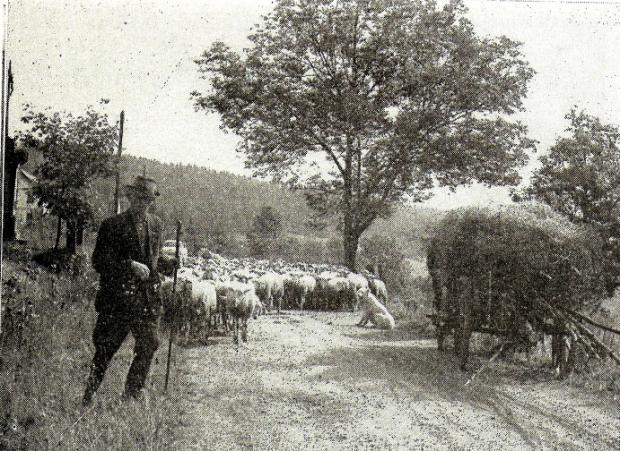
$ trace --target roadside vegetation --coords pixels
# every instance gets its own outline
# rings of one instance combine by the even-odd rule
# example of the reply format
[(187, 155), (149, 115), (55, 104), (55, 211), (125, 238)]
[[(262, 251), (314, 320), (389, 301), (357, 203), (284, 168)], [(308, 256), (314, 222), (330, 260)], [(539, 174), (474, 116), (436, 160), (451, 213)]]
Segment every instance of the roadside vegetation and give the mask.
[(78, 253), (73, 271), (53, 273), (23, 259), (29, 252), (6, 249), (8, 254), (3, 263), (2, 304), (2, 331), (0, 335), (0, 413), (0, 449), (14, 450), (25, 449), (170, 449), (174, 439), (173, 432), (179, 419), (175, 412), (175, 390), (174, 379), (168, 394), (162, 397), (165, 370), (166, 340), (163, 334), (145, 399), (139, 402), (121, 402), (120, 396), (132, 351), (132, 341), (128, 340), (113, 361), (93, 409), (81, 410), (80, 403), (93, 351), (91, 338), (95, 317), (93, 305), (97, 281), (97, 276)]

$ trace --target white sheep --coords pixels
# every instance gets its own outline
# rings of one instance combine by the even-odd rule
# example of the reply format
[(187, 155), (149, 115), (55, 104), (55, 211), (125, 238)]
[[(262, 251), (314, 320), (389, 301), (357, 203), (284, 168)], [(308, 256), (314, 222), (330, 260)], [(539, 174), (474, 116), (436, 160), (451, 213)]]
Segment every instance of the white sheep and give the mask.
[(274, 272), (268, 272), (253, 280), (256, 293), (263, 304), (268, 309), (272, 309), (275, 302), (277, 305), (277, 310), (280, 314), (282, 300), (284, 293), (284, 277), (281, 275)]
[(193, 333), (200, 334), (205, 327), (208, 329), (211, 314), (216, 308), (217, 301), (215, 285), (208, 281), (189, 276), (186, 273), (184, 278), (177, 278), (177, 296), (173, 297), (172, 292), (173, 278), (166, 278), (162, 284), (161, 289), (166, 305), (171, 308), (176, 319), (179, 323), (180, 330), (185, 332), (186, 337)]
[(226, 317), (232, 319), (233, 327), (233, 339), (234, 343), (238, 344), (239, 338), (239, 331), (241, 328), (241, 337), (244, 342), (247, 342), (247, 324), (250, 317), (256, 318), (260, 312), (262, 305), (256, 293), (252, 284), (247, 284), (233, 281), (226, 284), (224, 290), (225, 290), (224, 301)]

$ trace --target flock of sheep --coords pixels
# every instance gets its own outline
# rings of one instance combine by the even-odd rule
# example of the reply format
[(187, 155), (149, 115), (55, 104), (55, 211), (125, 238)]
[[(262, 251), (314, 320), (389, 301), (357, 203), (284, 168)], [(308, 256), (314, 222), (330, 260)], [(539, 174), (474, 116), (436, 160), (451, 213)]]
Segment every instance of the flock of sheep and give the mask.
[(380, 329), (392, 329), (395, 325), (394, 319), (387, 309), (387, 290), (384, 282), (369, 272), (353, 273), (342, 267), (324, 264), (291, 264), (280, 261), (275, 262), (251, 259), (229, 259), (208, 251), (202, 258), (191, 256), (177, 272), (176, 296), (172, 294), (173, 277), (166, 277), (161, 288), (166, 311), (173, 316), (186, 339), (190, 337), (204, 339), (214, 327), (221, 323), (227, 332), (233, 329), (233, 342), (247, 341), (247, 326), (249, 318), (255, 318), (263, 312), (276, 309), (278, 313), (283, 308), (334, 310), (348, 309), (354, 311), (361, 307), (363, 315), (358, 325), (363, 326), (369, 323)]

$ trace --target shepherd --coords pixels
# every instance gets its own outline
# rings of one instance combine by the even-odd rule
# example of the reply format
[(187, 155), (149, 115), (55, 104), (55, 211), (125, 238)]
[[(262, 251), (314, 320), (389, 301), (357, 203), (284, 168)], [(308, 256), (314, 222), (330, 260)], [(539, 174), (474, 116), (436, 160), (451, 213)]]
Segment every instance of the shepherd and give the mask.
[(134, 355), (126, 380), (123, 399), (137, 399), (143, 391), (153, 356), (159, 345), (158, 336), (159, 321), (163, 309), (158, 290), (160, 280), (156, 269), (161, 247), (162, 225), (160, 218), (147, 212), (159, 194), (155, 180), (138, 175), (132, 184), (125, 186), (125, 194), (130, 204), (128, 210), (105, 220), (100, 226), (92, 259), (93, 266), (100, 276), (100, 284), (95, 303), (97, 318), (92, 337), (95, 350), (82, 402), (83, 406), (88, 406), (101, 383), (109, 363), (127, 336), (131, 332), (135, 340)]

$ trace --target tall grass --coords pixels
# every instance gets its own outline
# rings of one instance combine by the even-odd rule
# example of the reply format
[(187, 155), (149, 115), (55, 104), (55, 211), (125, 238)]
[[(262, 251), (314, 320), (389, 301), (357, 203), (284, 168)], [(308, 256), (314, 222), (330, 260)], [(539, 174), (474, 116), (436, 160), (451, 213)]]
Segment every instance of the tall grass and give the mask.
[(0, 336), (0, 429), (0, 449), (170, 449), (174, 447), (175, 438), (173, 432), (179, 416), (174, 402), (175, 392), (173, 387), (165, 397), (162, 393), (166, 354), (165, 337), (161, 337), (161, 345), (154, 359), (144, 399), (137, 401), (121, 401), (120, 395), (124, 387), (124, 380), (132, 355), (133, 339), (128, 339), (114, 359), (91, 408), (82, 410), (80, 403), (94, 350), (91, 339), (96, 316), (93, 305), (97, 284), (96, 274), (91, 270), (77, 277), (51, 274), (33, 266), (4, 260), (3, 265), (2, 330)]

